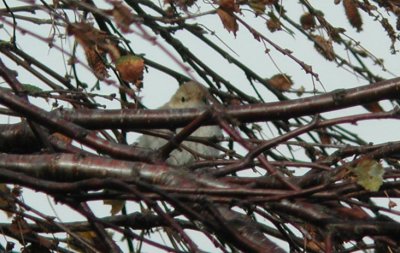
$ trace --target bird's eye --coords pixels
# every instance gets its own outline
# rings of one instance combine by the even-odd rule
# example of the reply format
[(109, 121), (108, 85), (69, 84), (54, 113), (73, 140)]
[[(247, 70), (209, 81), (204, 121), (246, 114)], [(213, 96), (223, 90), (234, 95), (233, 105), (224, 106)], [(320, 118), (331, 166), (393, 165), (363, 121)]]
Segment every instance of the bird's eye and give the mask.
[(186, 101), (185, 97), (181, 97), (181, 102), (185, 102)]

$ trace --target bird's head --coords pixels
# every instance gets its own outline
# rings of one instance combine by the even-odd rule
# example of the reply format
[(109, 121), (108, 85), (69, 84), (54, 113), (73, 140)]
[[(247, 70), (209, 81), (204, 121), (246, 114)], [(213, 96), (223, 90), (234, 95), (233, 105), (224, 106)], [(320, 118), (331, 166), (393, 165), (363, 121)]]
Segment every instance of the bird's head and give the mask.
[(170, 108), (199, 108), (206, 107), (207, 103), (207, 99), (206, 97), (208, 92), (205, 87), (198, 83), (194, 81), (190, 81), (181, 85), (174, 95), (173, 95), (168, 104)]

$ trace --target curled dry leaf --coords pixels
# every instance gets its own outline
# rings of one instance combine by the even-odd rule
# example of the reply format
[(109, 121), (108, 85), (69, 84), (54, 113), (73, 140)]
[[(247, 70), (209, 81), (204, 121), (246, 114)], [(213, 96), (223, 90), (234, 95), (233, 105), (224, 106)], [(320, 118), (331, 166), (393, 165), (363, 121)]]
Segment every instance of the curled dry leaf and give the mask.
[(83, 22), (78, 22), (80, 23), (73, 23), (68, 25), (66, 29), (68, 35), (74, 35), (76, 40), (84, 49), (90, 47), (90, 48), (94, 48), (98, 47), (102, 48), (102, 45), (108, 43), (108, 40), (112, 39), (111, 38), (108, 34), (98, 29), (94, 28), (92, 24)]
[(22, 237), (26, 234), (31, 233), (32, 231), (27, 222), (20, 216), (15, 216), (13, 220), (9, 229), (10, 229), (10, 232), (19, 237), (21, 236)]
[[(0, 198), (0, 205), (4, 207), (7, 207), (14, 210), (16, 207), (15, 203), (12, 201), (10, 200), (12, 199), (11, 195), (11, 191), (9, 187), (5, 184), (0, 184), (0, 190), (2, 194), (2, 195), (9, 196), (11, 197), (7, 199), (5, 198)], [(13, 215), (13, 213), (9, 212), (5, 212), (8, 218), (11, 218)]]
[(278, 90), (283, 91), (287, 91), (292, 87), (293, 83), (290, 76), (285, 74), (277, 74), (268, 79), (267, 82), (268, 84), (272, 86)]
[(80, 44), (85, 52), (86, 57), (89, 65), (98, 79), (102, 80), (109, 76), (108, 75), (106, 67), (104, 63), (105, 57), (108, 52), (113, 59), (120, 57), (119, 56), (119, 51), (116, 45), (118, 41), (113, 37), (104, 32), (93, 27), (93, 25), (88, 23), (82, 22), (77, 23), (73, 23), (68, 25), (66, 30), (68, 35), (74, 35), (75, 38), (78, 44)]
[(274, 16), (272, 16), (267, 20), (266, 25), (267, 23), (267, 29), (268, 27), (269, 31), (274, 32), (280, 30), (282, 30), (281, 21), (280, 23), (279, 19)]
[(238, 25), (235, 16), (234, 17), (233, 13), (230, 13), (220, 8), (218, 8), (217, 11), (218, 16), (220, 17), (222, 23), (223, 23), (225, 30), (226, 28), (229, 32), (233, 32), (236, 37), (236, 33), (238, 30)]
[(100, 80), (103, 80), (109, 76), (108, 73), (106, 66), (103, 59), (105, 58), (105, 56), (104, 52), (100, 53), (101, 52), (96, 52), (93, 48), (89, 48), (89, 47), (84, 50), (89, 67), (93, 70), (94, 75)]
[(332, 61), (335, 59), (335, 55), (332, 43), (332, 41), (328, 40), (327, 41), (324, 37), (317, 35), (313, 37), (314, 39), (314, 46), (319, 53), (324, 56), (327, 60)]
[(126, 55), (119, 58), (118, 58), (115, 64), (117, 70), (124, 81), (134, 83), (139, 89), (143, 78), (144, 66), (144, 60), (141, 58), (137, 56), (131, 55)]
[(130, 32), (129, 26), (134, 22), (134, 18), (133, 15), (128, 7), (120, 2), (116, 2), (115, 1), (113, 10), (111, 12), (118, 27), (122, 29), (120, 30), (125, 33)]
[(225, 10), (229, 12), (239, 12), (239, 8), (235, 1), (236, 0), (220, 0), (219, 3), (220, 8)]
[(363, 23), (358, 8), (358, 4), (356, 1), (352, 0), (343, 0), (343, 4), (345, 11), (345, 13), (348, 19), (350, 24), (355, 28), (356, 28), (358, 32), (362, 30), (362, 27)]
[(259, 15), (264, 14), (266, 8), (266, 4), (265, 1), (261, 0), (249, 0), (248, 3), (248, 4), (253, 11), (254, 11), (256, 15)]
[(301, 25), (304, 30), (311, 30), (315, 28), (316, 26), (315, 18), (314, 15), (311, 14), (307, 12), (308, 13), (305, 13), (301, 16), (300, 21)]

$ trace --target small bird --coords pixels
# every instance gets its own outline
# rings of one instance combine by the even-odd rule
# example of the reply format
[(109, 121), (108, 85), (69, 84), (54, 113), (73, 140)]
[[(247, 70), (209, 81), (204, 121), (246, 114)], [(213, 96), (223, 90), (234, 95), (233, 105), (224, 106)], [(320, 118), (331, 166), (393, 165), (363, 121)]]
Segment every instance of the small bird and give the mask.
[[(207, 100), (207, 94), (208, 92), (206, 88), (200, 84), (194, 81), (190, 81), (181, 85), (179, 88), (167, 103), (160, 107), (159, 109), (167, 109), (200, 108), (207, 108), (208, 105)], [(189, 164), (195, 161), (195, 156), (184, 148), (185, 147), (202, 155), (209, 157), (216, 157), (220, 152), (214, 148), (197, 142), (183, 141), (182, 143), (183, 147), (173, 150), (167, 160), (166, 159), (167, 164), (175, 166), (181, 166)], [(157, 150), (168, 142), (166, 139), (156, 137), (148, 135), (143, 135), (137, 139), (137, 147), (147, 148), (153, 150)], [(204, 126), (199, 128), (191, 134), (191, 136), (198, 137), (222, 137), (222, 130), (217, 126)], [(180, 129), (177, 130), (179, 133)]]
[[(167, 103), (158, 109), (167, 109), (200, 108), (207, 108), (208, 105), (207, 100), (207, 94), (208, 92), (204, 86), (194, 81), (190, 81), (181, 85), (179, 88)], [(195, 161), (195, 155), (186, 150), (185, 147), (186, 147), (195, 153), (209, 157), (217, 157), (219, 153), (217, 149), (197, 142), (183, 141), (180, 147), (172, 151), (169, 157), (166, 161), (168, 165), (175, 166), (182, 166), (190, 164)], [(138, 138), (136, 146), (153, 150), (157, 150), (166, 144), (168, 140), (161, 138), (148, 135), (143, 135)], [(202, 126), (195, 131), (189, 136), (202, 137), (222, 137), (222, 130), (217, 126)], [(111, 199), (112, 200), (104, 200), (104, 204), (111, 206), (111, 214), (114, 215), (121, 211), (126, 201), (115, 200)], [(178, 133), (181, 129), (177, 129)]]

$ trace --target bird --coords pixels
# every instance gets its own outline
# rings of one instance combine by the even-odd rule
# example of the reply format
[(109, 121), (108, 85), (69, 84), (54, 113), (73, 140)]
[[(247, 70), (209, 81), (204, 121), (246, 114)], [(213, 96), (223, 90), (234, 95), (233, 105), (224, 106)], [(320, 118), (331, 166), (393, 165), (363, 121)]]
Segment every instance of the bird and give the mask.
[[(209, 101), (207, 100), (208, 90), (201, 84), (195, 81), (189, 81), (182, 84), (177, 90), (167, 103), (166, 103), (158, 109), (178, 109), (191, 108), (204, 109), (209, 106)], [(196, 159), (196, 155), (185, 149), (186, 146), (190, 150), (203, 156), (216, 158), (220, 152), (217, 149), (197, 142), (187, 141), (183, 141), (181, 146), (183, 146), (172, 151), (166, 161), (167, 165), (178, 166), (182, 166), (192, 164)], [(149, 135), (142, 135), (137, 140), (137, 146), (145, 149), (156, 150), (166, 144), (168, 140), (162, 138)], [(195, 130), (190, 136), (197, 137), (219, 138), (223, 136), (221, 127), (212, 125), (213, 126), (202, 126)], [(176, 130), (178, 132), (183, 128), (181, 128)]]
[[(167, 103), (157, 109), (176, 109), (193, 108), (204, 109), (209, 106), (207, 99), (208, 91), (204, 86), (194, 81), (188, 81), (181, 85)], [(172, 151), (166, 160), (166, 164), (170, 166), (180, 167), (191, 164), (196, 161), (196, 154), (208, 157), (215, 158), (219, 155), (219, 151), (214, 148), (197, 142), (187, 141), (183, 141), (180, 146)], [(155, 151), (169, 142), (166, 139), (149, 135), (141, 135), (134, 145), (141, 148)], [(223, 136), (221, 128), (217, 126), (202, 126), (195, 130), (190, 136), (209, 138), (218, 138)], [(111, 214), (114, 215), (121, 211), (126, 201), (124, 201), (109, 199), (111, 200), (104, 200), (104, 204), (111, 206)], [(187, 148), (193, 152), (189, 152), (184, 148)], [(183, 128), (181, 128), (176, 130), (178, 132)], [(157, 130), (163, 133), (164, 130)]]

